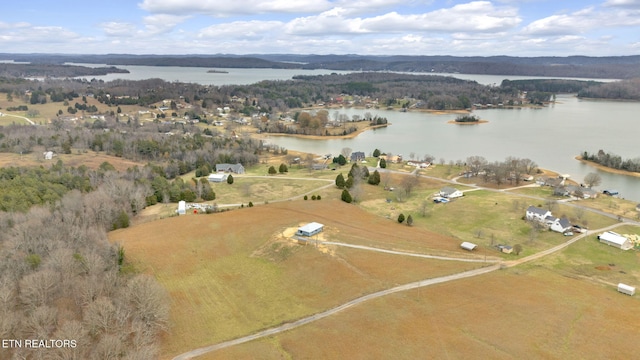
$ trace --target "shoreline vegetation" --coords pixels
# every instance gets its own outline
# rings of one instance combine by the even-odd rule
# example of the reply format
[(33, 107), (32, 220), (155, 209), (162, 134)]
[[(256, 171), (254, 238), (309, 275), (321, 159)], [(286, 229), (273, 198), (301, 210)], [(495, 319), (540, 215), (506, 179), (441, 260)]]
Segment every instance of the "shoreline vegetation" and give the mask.
[(373, 130), (386, 127), (392, 123), (386, 123), (388, 124), (371, 125), (357, 130), (348, 134), (344, 135), (310, 135), (300, 134), (278, 133), (266, 133), (254, 134), (259, 139), (263, 139), (267, 137), (274, 136), (283, 136), (299, 138), (315, 140), (341, 139), (349, 139), (354, 138), (364, 132), (369, 130)]
[(640, 178), (640, 173), (624, 170), (617, 169), (605, 166), (589, 160), (585, 160), (581, 155), (577, 155), (575, 159), (585, 164), (593, 167), (599, 170), (620, 175), (626, 175)]
[(214, 73), (227, 74), (230, 72), (222, 70), (211, 69), (206, 72), (208, 73)]

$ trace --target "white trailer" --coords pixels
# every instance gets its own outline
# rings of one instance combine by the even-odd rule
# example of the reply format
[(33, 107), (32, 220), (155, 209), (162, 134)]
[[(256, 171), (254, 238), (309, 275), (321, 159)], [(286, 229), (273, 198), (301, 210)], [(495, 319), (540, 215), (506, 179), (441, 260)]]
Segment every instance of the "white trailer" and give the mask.
[(619, 292), (632, 296), (635, 294), (635, 287), (621, 283), (619, 283), (617, 289)]

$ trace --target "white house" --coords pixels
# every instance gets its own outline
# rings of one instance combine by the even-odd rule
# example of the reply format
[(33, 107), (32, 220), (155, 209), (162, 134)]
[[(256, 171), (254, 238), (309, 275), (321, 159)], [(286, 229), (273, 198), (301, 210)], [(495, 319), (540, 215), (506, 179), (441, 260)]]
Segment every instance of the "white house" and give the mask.
[(439, 193), (441, 197), (448, 198), (455, 198), (462, 197), (463, 195), (462, 191), (456, 189), (452, 187), (445, 187), (441, 189)]
[(553, 222), (550, 224), (550, 228), (553, 232), (554, 231), (561, 233), (564, 233), (568, 231), (572, 228), (570, 221), (566, 218), (555, 218)]
[(544, 223), (547, 217), (552, 215), (551, 211), (542, 209), (534, 206), (529, 206), (526, 211), (525, 218), (530, 221), (536, 220), (535, 221), (543, 222)]
[(301, 227), (297, 230), (296, 235), (304, 236), (308, 236), (309, 237), (319, 233), (323, 231), (323, 229), (324, 225), (316, 222), (311, 222)]
[(52, 151), (47, 151), (43, 153), (44, 159), (47, 160), (52, 160), (52, 159), (54, 155)]
[(633, 245), (629, 239), (617, 233), (610, 231), (608, 231), (603, 233), (598, 236), (599, 241), (608, 245), (616, 247), (623, 250), (627, 250), (632, 249)]
[(228, 176), (226, 173), (213, 173), (208, 176), (208, 181), (211, 182), (223, 182), (227, 180)]
[(622, 283), (619, 283), (617, 289), (619, 292), (632, 296), (635, 294), (635, 287), (630, 286)]
[(476, 244), (469, 242), (464, 242), (459, 246), (464, 249), (470, 251), (471, 251), (478, 247), (477, 246)]
[(178, 215), (182, 215), (186, 214), (186, 203), (184, 200), (180, 200), (178, 204), (178, 209), (177, 211)]

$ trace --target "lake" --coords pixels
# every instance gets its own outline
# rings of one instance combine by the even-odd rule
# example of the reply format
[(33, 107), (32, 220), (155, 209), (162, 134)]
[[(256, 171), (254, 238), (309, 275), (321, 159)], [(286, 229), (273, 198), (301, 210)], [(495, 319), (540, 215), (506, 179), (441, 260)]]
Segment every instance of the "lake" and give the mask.
[[(412, 152), (420, 156), (430, 154), (439, 159), (464, 161), (467, 157), (475, 155), (483, 156), (491, 161), (503, 160), (508, 156), (532, 159), (541, 167), (571, 176), (580, 183), (588, 172), (597, 172), (604, 178), (600, 189), (617, 189), (624, 198), (640, 201), (640, 178), (603, 172), (577, 161), (574, 157), (584, 151), (595, 152), (600, 149), (618, 154), (624, 158), (640, 157), (637, 118), (640, 113), (640, 102), (630, 102), (581, 100), (569, 95), (558, 95), (556, 104), (540, 109), (492, 109), (478, 110), (474, 113), (489, 122), (484, 124), (472, 125), (446, 124), (456, 115), (438, 115), (422, 112), (411, 112), (403, 113), (399, 111), (343, 109), (339, 111), (350, 116), (355, 114), (362, 115), (366, 112), (386, 118), (393, 124), (386, 128), (365, 132), (352, 139), (312, 140), (278, 136), (270, 137), (269, 141), (289, 149), (322, 154), (337, 154), (345, 147), (370, 154), (375, 148), (407, 157)], [(169, 81), (191, 82), (206, 85), (250, 84), (264, 80), (289, 80), (295, 75), (317, 75), (349, 72), (325, 70), (247, 69), (214, 68), (229, 73), (207, 73), (210, 68), (183, 67), (117, 66), (129, 70), (130, 74), (111, 74), (94, 78), (107, 81), (119, 78), (137, 80), (151, 78), (159, 78)], [(537, 77), (455, 74), (432, 74), (449, 76), (474, 81), (487, 85), (499, 85), (504, 78), (511, 80), (541, 78)], [(581, 80), (614, 81), (613, 79), (583, 79)], [(94, 67), (107, 65), (79, 64)]]

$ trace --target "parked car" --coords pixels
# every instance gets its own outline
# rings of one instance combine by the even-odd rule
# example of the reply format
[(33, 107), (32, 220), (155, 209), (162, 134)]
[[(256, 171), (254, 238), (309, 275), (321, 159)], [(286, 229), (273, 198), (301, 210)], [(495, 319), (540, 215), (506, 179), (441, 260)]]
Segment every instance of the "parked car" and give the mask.
[(574, 234), (573, 232), (569, 231), (565, 232), (562, 234), (565, 236), (573, 236)]

